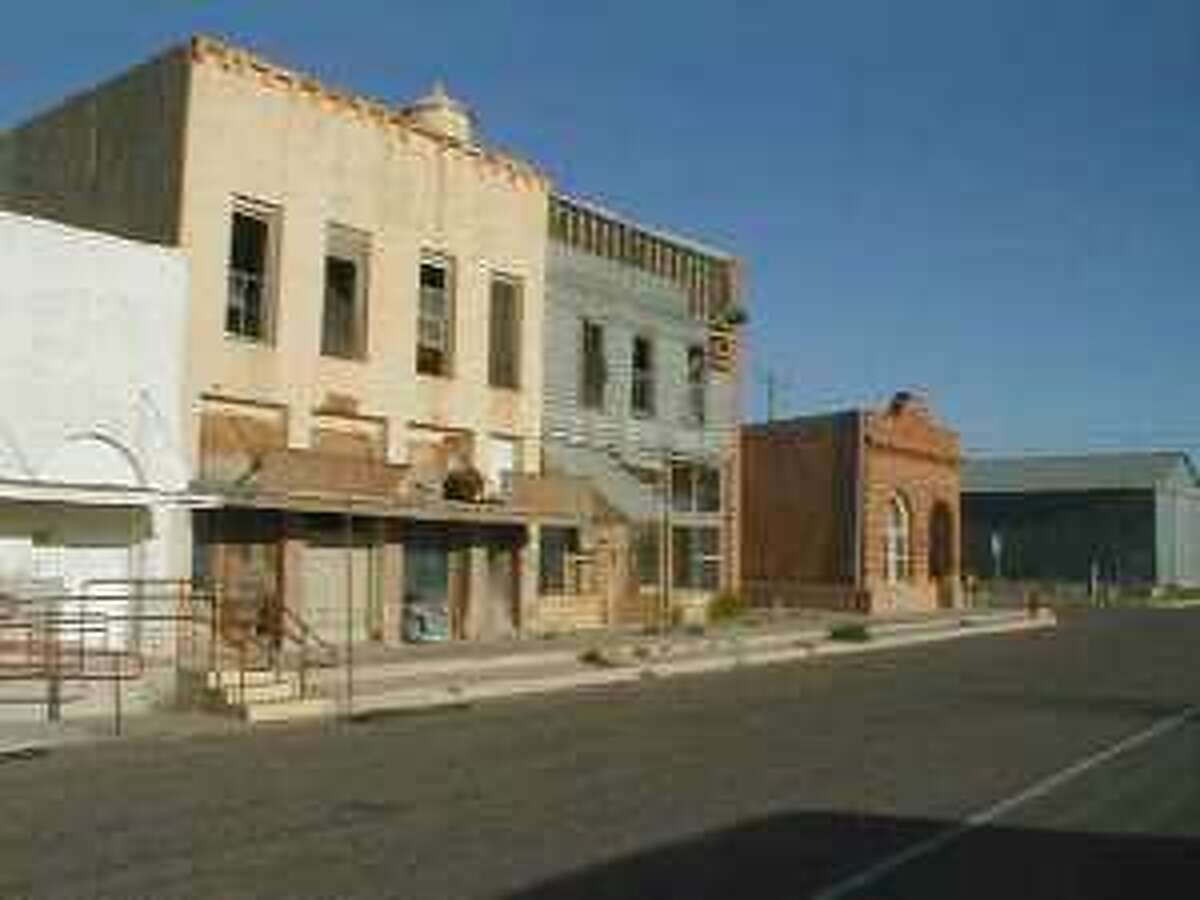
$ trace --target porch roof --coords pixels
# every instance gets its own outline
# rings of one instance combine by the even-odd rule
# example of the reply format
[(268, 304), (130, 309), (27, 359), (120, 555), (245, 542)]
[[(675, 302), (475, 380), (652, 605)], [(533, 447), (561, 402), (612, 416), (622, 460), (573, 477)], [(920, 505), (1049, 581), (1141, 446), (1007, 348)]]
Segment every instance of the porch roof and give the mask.
[(257, 490), (236, 490), (225, 486), (204, 489), (217, 498), (216, 506), (248, 508), (304, 513), (317, 513), (413, 520), (507, 525), (550, 524), (577, 524), (576, 517), (499, 504), (476, 504), (441, 500), (422, 503), (369, 495), (321, 492), (276, 492)]

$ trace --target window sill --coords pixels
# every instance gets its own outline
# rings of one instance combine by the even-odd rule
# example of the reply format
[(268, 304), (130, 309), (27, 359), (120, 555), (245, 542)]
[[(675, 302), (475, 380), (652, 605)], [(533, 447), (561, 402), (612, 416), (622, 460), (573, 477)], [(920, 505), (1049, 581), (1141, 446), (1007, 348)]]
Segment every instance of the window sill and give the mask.
[(344, 355), (328, 353), (321, 353), (319, 356), (321, 360), (338, 363), (365, 364), (370, 362), (369, 356), (365, 355)]
[(254, 337), (226, 331), (223, 334), (225, 340), (233, 344), (246, 347), (273, 350), (275, 346), (274, 342), (265, 338)]

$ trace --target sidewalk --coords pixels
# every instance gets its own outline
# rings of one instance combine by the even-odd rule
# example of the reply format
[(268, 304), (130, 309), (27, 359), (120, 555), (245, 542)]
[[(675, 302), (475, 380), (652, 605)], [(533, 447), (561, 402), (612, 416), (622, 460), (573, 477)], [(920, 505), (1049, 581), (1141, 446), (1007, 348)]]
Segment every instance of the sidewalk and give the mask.
[[(355, 716), (467, 705), (490, 699), (622, 683), (793, 661), (821, 656), (872, 652), (900, 646), (1055, 626), (1056, 620), (1049, 611), (1033, 619), (1023, 612), (952, 610), (933, 614), (874, 617), (839, 613), (807, 612), (771, 622), (731, 625), (696, 634), (640, 635), (600, 632), (550, 640), (407, 648), (374, 654), (355, 669), (349, 691), (344, 669), (319, 672), (316, 696), (301, 701), (248, 708), (247, 717), (251, 722), (287, 721), (349, 714)], [(831, 639), (832, 627), (859, 624), (869, 631), (868, 641)]]
[[(344, 667), (315, 671), (313, 695), (303, 699), (247, 705), (245, 720), (206, 713), (164, 711), (131, 702), (121, 722), (124, 737), (180, 737), (241, 731), (246, 723), (293, 722), (350, 715), (354, 717), (461, 706), (499, 698), (610, 685), (837, 655), (876, 652), (900, 646), (1055, 626), (1056, 620), (1048, 610), (1035, 618), (1015, 611), (953, 610), (931, 614), (878, 617), (807, 611), (761, 621), (742, 622), (700, 632), (653, 635), (598, 631), (548, 639), (355, 649), (352, 680)], [(112, 738), (115, 731), (110, 691), (99, 691), (64, 704), (63, 723), (44, 722), (45, 707), (0, 704), (0, 759), (21, 758), (53, 746)], [(868, 639), (861, 633), (831, 639), (831, 628), (847, 625), (864, 626)], [(9, 687), (0, 683), (0, 702)]]

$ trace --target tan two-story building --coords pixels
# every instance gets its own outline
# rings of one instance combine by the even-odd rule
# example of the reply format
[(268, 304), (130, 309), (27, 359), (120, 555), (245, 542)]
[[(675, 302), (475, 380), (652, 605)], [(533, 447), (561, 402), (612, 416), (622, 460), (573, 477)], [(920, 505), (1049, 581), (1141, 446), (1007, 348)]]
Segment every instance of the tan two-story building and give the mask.
[(261, 627), (280, 629), (296, 615), (330, 641), (497, 636), (521, 631), (536, 597), (537, 563), (529, 510), (520, 503), (524, 479), (540, 470), (543, 308), (549, 181), (531, 165), (482, 145), (471, 113), (439, 88), (413, 105), (392, 105), (348, 94), (219, 41), (198, 37), (0, 136), (0, 203), (12, 209), (183, 249), (191, 268), (185, 396), (192, 483), (222, 501), (193, 517), (193, 574), (257, 599)]

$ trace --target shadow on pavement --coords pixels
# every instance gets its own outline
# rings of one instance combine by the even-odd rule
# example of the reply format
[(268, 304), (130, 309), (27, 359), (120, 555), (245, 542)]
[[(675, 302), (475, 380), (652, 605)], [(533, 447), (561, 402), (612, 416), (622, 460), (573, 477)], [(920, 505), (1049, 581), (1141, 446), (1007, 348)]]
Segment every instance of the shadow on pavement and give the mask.
[[(604, 898), (636, 898), (704, 900), (711, 898), (760, 898), (764, 900), (793, 900), (812, 896), (903, 851), (956, 827), (954, 823), (828, 813), (805, 813), (773, 817), (587, 868), (509, 895), (507, 900), (576, 900)], [(929, 856), (914, 860), (892, 872), (890, 876), (845, 896), (873, 900), (902, 897), (917, 900), (1000, 898), (1011, 900), (1094, 898), (1200, 898), (1200, 839), (1060, 832), (989, 826), (974, 830)]]

